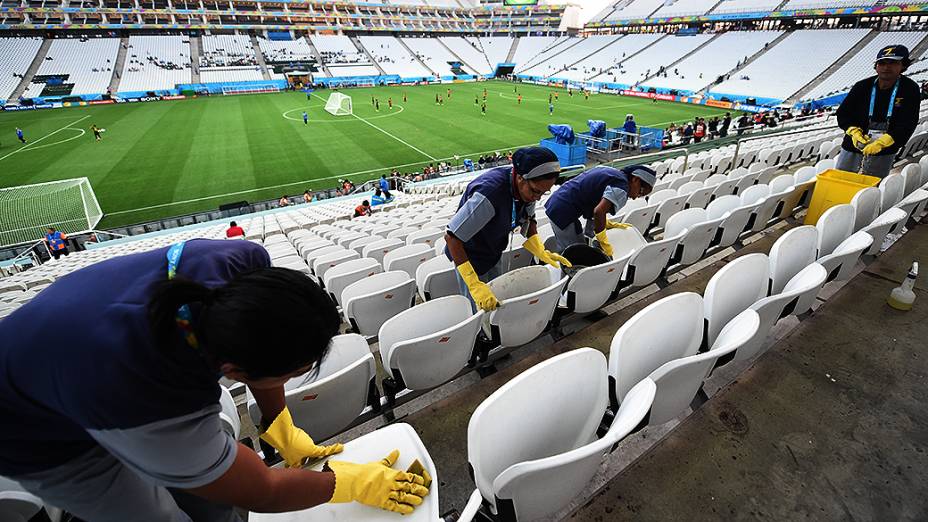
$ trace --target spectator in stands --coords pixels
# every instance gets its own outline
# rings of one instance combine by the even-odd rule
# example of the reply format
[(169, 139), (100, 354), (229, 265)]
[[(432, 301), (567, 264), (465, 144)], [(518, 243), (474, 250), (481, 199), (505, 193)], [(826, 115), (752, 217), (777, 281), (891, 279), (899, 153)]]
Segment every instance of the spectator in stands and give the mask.
[(705, 120), (702, 118), (697, 118), (693, 127), (693, 138), (695, 143), (700, 143), (705, 136), (707, 132)]
[(718, 129), (719, 135), (721, 138), (727, 137), (728, 133), (731, 123), (732, 119), (730, 113), (726, 112), (724, 117), (720, 124)]
[(846, 133), (836, 166), (839, 170), (855, 172), (861, 171), (865, 174), (881, 178), (887, 176), (891, 170), (895, 154), (911, 137), (918, 123), (920, 100), (919, 87), (914, 81), (902, 74), (910, 63), (908, 48), (901, 45), (886, 46), (878, 52), (875, 64), (876, 75), (863, 79), (854, 85), (837, 111), (838, 124)]
[(67, 235), (55, 229), (55, 227), (49, 226), (47, 229), (44, 240), (51, 254), (57, 261), (62, 255), (67, 256), (69, 255), (69, 250), (66, 241), (69, 239)]
[(307, 190), (305, 190), (303, 195), (303, 199), (304, 203), (309, 203), (313, 201), (314, 201), (314, 195), (311, 191)]
[(229, 227), (226, 232), (226, 238), (245, 237), (245, 232), (243, 228), (237, 225), (236, 221), (231, 221)]
[(718, 135), (718, 127), (719, 121), (718, 117), (711, 117), (708, 122), (708, 139), (715, 139)]
[(370, 202), (368, 200), (364, 200), (361, 204), (356, 207), (354, 211), (354, 217), (369, 216), (371, 215), (372, 211)]
[(382, 174), (381, 178), (379, 182), (379, 187), (387, 201), (394, 199), (390, 191), (390, 186), (385, 174)]
[[(115, 257), (69, 274), (0, 322), (4, 356), (0, 360), (0, 412), (7, 420), (0, 449), (0, 475), (14, 479), (26, 490), (81, 519), (91, 521), (166, 520), (240, 520), (233, 508), (262, 512), (295, 511), (326, 503), (356, 502), (409, 514), (427, 492), (423, 476), (391, 469), (394, 458), (366, 465), (330, 460), (321, 472), (300, 469), (303, 462), (340, 453), (342, 445), (317, 446), (305, 432), (294, 426), (284, 399), (284, 382), (318, 366), (341, 322), (334, 303), (316, 283), (298, 271), (272, 267), (265, 248), (247, 241), (192, 240), (148, 252)], [(290, 469), (270, 469), (251, 448), (238, 443), (221, 427), (219, 375), (246, 384), (262, 411), (260, 437), (280, 451)], [(55, 330), (67, 332), (67, 342), (49, 341), (49, 318), (54, 318)], [(313, 334), (294, 339), (294, 325), (307, 328)], [(398, 490), (407, 493), (393, 501), (389, 495)]]
[(693, 123), (687, 122), (686, 126), (683, 128), (681, 141), (683, 145), (687, 145), (691, 143), (694, 133)]
[(737, 134), (740, 136), (747, 130), (751, 127), (752, 123), (750, 118), (746, 112), (737, 120)]
[(285, 207), (290, 205), (289, 199), (286, 195), (282, 195), (278, 202), (279, 206), (281, 207)]
[(445, 255), (454, 262), (461, 294), (467, 296), (475, 307), (485, 310), (494, 310), (499, 303), (486, 283), (505, 271), (500, 265), (502, 253), (509, 243), (513, 230), (518, 226), (527, 239), (523, 246), (541, 261), (556, 267), (562, 264), (570, 266), (569, 262), (560, 255), (545, 250), (538, 235), (535, 219), (535, 203), (551, 189), (560, 172), (560, 164), (555, 153), (545, 147), (527, 147), (515, 151), (512, 167), (499, 167), (488, 170), (468, 184), (459, 204), (458, 210), (447, 226)]
[[(595, 167), (572, 178), (555, 191), (545, 204), (546, 214), (551, 222), (559, 252), (576, 243), (587, 244), (587, 238), (595, 238), (605, 254), (611, 257), (614, 251), (606, 238), (606, 230), (616, 228), (629, 228), (631, 225), (609, 221), (606, 214), (615, 214), (626, 204), (627, 200), (647, 196), (656, 182), (656, 173), (648, 167), (636, 165), (620, 169), (604, 166)], [(585, 219), (585, 226), (581, 228), (580, 217)]]

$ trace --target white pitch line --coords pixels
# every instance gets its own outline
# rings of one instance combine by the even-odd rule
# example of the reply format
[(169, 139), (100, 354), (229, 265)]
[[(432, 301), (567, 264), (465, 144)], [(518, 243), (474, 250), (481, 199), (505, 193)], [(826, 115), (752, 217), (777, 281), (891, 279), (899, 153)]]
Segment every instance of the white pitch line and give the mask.
[(27, 144), (22, 147), (11, 152), (1, 157), (0, 156), (0, 161), (17, 153), (27, 149), (34, 145), (51, 136), (57, 133), (90, 117), (90, 115), (87, 115), (73, 122), (50, 133), (34, 141)]
[[(438, 161), (438, 159), (416, 147), (402, 139), (369, 122), (369, 121), (356, 115), (352, 112), (352, 116), (401, 143), (434, 161)], [(323, 101), (327, 101), (326, 100), (313, 92), (313, 95)]]

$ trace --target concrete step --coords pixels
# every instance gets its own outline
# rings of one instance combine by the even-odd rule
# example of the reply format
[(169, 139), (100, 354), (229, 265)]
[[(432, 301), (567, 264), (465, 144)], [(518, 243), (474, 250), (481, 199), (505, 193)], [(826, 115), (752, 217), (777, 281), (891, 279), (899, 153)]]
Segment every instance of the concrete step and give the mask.
[(514, 37), (510, 48), (506, 58), (506, 63), (512, 63), (515, 54), (519, 43), (520, 37)]
[(271, 76), (256, 36), (255, 34), (251, 34), (251, 41), (255, 57), (256, 60), (261, 69), (263, 78), (265, 80), (271, 80)]
[(350, 35), (349, 38), (359, 52), (364, 53), (381, 75), (386, 75), (385, 71), (381, 67), (374, 58), (372, 54), (365, 48), (357, 36), (353, 35)]
[(192, 83), (200, 83), (200, 72), (199, 67), (201, 44), (201, 40), (199, 36), (190, 36), (189, 40), (190, 44), (191, 68), (191, 79)]
[(117, 57), (113, 69), (113, 74), (107, 91), (112, 94), (117, 93), (128, 52), (128, 37), (121, 37), (117, 55)]

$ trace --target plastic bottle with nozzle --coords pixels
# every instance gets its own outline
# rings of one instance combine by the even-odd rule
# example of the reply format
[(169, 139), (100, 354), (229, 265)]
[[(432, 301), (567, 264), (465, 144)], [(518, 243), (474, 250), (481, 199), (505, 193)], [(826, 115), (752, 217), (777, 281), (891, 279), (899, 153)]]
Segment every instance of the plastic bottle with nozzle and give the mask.
[(895, 309), (907, 311), (911, 309), (914, 303), (915, 298), (914, 287), (918, 272), (918, 263), (916, 260), (913, 264), (904, 281), (900, 286), (893, 289), (888, 299), (888, 304)]

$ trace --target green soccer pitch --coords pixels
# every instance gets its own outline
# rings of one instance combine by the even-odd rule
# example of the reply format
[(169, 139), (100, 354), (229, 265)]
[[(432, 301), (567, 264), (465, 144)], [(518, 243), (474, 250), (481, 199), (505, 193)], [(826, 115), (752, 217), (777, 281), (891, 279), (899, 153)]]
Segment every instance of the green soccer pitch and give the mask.
[[(354, 115), (334, 117), (323, 110), (330, 90), (317, 91), (309, 100), (303, 92), (199, 98), (173, 101), (92, 106), (67, 109), (0, 113), (0, 186), (12, 186), (87, 176), (105, 214), (101, 227), (112, 227), (218, 208), (220, 204), (242, 200), (255, 201), (333, 187), (339, 178), (350, 178), (356, 183), (372, 179), (396, 166), (401, 172), (419, 171), (427, 164), (453, 160), (455, 155), (476, 160), (479, 155), (529, 145), (549, 136), (547, 123), (571, 124), (576, 132), (586, 132), (588, 119), (602, 119), (611, 127), (621, 126), (627, 113), (634, 114), (639, 125), (663, 126), (700, 116), (722, 114), (721, 109), (600, 94), (584, 99), (581, 93), (526, 84), (493, 81), (426, 86), (398, 86), (342, 90), (352, 98)], [(89, 128), (94, 124), (105, 130), (102, 141), (96, 143)], [(28, 144), (22, 145), (15, 139), (15, 127), (23, 128)], [(549, 115), (548, 95), (558, 91), (553, 115)], [(484, 88), (487, 92), (487, 115), (481, 114)], [(371, 103), (372, 96), (380, 100), (379, 112)], [(437, 93), (444, 98), (444, 105), (434, 103)], [(308, 112), (309, 122), (304, 126), (301, 113)], [(519, 105), (516, 90), (524, 97)]]

